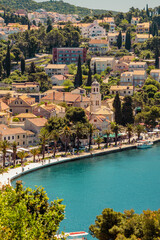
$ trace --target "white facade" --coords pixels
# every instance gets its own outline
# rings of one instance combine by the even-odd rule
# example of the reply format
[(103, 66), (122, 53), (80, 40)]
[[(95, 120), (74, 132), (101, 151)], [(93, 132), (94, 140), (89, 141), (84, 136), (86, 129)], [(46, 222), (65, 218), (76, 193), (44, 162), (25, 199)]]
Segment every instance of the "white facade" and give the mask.
[(95, 80), (92, 84), (91, 89), (91, 93), (90, 100), (91, 98), (90, 112), (92, 113), (97, 112), (100, 108), (101, 110), (101, 99), (100, 86), (98, 82), (96, 81)]

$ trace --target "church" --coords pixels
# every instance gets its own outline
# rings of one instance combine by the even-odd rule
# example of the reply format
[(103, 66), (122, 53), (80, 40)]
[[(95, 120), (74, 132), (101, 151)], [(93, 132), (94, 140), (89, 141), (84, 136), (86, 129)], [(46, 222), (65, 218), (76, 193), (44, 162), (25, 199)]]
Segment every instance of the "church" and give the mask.
[(89, 120), (89, 122), (95, 126), (99, 131), (99, 135), (103, 135), (104, 134), (106, 130), (110, 129), (111, 122), (115, 121), (114, 120), (114, 115), (113, 111), (106, 106), (103, 106), (101, 100), (100, 85), (96, 80), (92, 83), (91, 87), (90, 102), (90, 106), (86, 109)]

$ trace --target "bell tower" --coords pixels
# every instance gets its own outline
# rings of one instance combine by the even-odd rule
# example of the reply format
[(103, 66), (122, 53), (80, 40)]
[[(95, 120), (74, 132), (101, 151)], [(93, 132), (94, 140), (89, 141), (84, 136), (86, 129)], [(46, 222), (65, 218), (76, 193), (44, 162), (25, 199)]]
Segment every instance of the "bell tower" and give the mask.
[(90, 108), (90, 112), (93, 113), (99, 110), (100, 108), (101, 110), (101, 96), (100, 89), (100, 85), (96, 80), (92, 83), (91, 88), (91, 93), (90, 97), (91, 103)]

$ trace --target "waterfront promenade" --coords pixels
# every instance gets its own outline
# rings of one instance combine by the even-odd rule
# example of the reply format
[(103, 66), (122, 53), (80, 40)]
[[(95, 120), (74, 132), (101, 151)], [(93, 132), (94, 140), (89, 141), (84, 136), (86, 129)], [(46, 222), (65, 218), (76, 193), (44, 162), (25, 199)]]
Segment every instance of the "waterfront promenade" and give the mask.
[[(124, 151), (129, 149), (133, 149), (136, 148), (137, 143), (134, 144), (125, 144), (120, 146), (114, 147), (110, 147), (106, 149), (100, 149), (95, 150), (95, 149), (91, 152), (85, 153), (87, 152), (84, 152), (78, 155), (72, 155), (65, 157), (53, 158), (44, 160), (40, 162), (32, 163), (30, 163), (22, 168), (23, 167), (21, 167), (10, 169), (6, 172), (2, 174), (0, 174), (0, 189), (3, 185), (10, 184), (11, 184), (11, 181), (16, 178), (20, 177), (21, 175), (26, 174), (30, 172), (38, 170), (42, 168), (57, 164), (61, 164), (65, 162), (74, 161), (81, 159), (87, 158), (89, 157), (93, 157), (101, 155), (109, 154), (120, 151)], [(151, 139), (149, 139), (155, 143), (160, 141), (160, 137), (156, 137), (158, 138)]]

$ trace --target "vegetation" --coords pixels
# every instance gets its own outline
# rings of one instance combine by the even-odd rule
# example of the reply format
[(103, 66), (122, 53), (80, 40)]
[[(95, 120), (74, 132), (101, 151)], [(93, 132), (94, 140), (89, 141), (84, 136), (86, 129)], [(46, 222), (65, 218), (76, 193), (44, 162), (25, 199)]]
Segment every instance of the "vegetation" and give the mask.
[(29, 188), (23, 188), (21, 181), (17, 181), (15, 189), (10, 186), (5, 186), (0, 192), (0, 239), (14, 239), (12, 240), (21, 239), (25, 240), (30, 239), (30, 240), (41, 239), (54, 239), (59, 227), (60, 222), (64, 219), (64, 211), (65, 207), (59, 199), (52, 201), (47, 201), (49, 200), (43, 188), (36, 188), (33, 190)]

